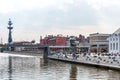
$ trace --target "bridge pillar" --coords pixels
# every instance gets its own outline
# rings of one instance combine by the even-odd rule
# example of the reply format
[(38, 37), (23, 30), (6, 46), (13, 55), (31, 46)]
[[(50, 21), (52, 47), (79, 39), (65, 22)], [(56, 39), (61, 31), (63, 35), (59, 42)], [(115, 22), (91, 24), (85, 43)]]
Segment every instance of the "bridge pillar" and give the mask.
[(44, 47), (44, 51), (43, 56), (44, 60), (47, 60), (48, 59), (48, 55), (50, 51), (49, 47), (47, 46), (48, 47)]

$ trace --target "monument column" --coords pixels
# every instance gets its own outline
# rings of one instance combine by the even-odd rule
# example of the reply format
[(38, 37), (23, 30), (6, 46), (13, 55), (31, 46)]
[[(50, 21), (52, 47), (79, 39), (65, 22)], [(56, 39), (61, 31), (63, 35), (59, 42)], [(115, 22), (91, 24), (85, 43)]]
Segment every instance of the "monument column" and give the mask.
[(12, 37), (12, 31), (10, 31), (14, 28), (10, 25), (12, 25), (12, 22), (10, 18), (9, 17), (8, 26), (9, 27), (7, 27), (9, 31), (8, 38), (8, 49), (11, 51)]

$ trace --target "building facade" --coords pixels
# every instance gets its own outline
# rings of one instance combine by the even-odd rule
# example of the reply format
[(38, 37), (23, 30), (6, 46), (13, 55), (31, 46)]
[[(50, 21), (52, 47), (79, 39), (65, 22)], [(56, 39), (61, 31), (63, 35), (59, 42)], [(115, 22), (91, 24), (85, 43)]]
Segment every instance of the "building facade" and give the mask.
[(57, 45), (62, 46), (66, 45), (66, 37), (65, 37), (61, 35), (53, 36), (54, 35), (50, 35), (46, 36), (46, 37), (42, 39), (41, 37), (40, 42), (40, 44), (47, 45), (57, 46), (55, 45), (59, 46)]
[(114, 33), (109, 36), (109, 53), (120, 53), (120, 27), (119, 29), (114, 32)]
[(19, 42), (15, 42), (13, 43), (14, 47), (13, 46), (14, 51), (29, 51), (38, 50), (38, 46), (35, 46), (37, 45), (33, 43), (28, 41), (21, 41)]
[(97, 33), (93, 33), (95, 34), (90, 34), (89, 38), (90, 48), (91, 53), (92, 52), (97, 52), (95, 53), (102, 52), (108, 52), (108, 48), (109, 44), (108, 38), (110, 34), (105, 34)]

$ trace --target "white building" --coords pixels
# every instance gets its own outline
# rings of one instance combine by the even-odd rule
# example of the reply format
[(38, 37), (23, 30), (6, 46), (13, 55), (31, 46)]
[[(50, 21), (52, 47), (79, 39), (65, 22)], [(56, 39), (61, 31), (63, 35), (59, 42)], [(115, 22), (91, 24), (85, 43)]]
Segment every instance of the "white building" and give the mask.
[(112, 34), (110, 35), (109, 40), (109, 53), (120, 53), (120, 28)]

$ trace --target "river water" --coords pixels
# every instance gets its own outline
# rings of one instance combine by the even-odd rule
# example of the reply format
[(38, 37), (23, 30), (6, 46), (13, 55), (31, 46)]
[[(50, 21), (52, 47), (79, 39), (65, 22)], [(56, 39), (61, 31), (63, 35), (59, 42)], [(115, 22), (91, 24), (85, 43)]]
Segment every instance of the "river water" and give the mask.
[(0, 53), (0, 80), (120, 80), (120, 71), (115, 70), (111, 70), (102, 68), (93, 67), (81, 65), (76, 64), (68, 63), (57, 61), (50, 60), (46, 61), (43, 60), (42, 56), (38, 56), (24, 55), (14, 54)]

